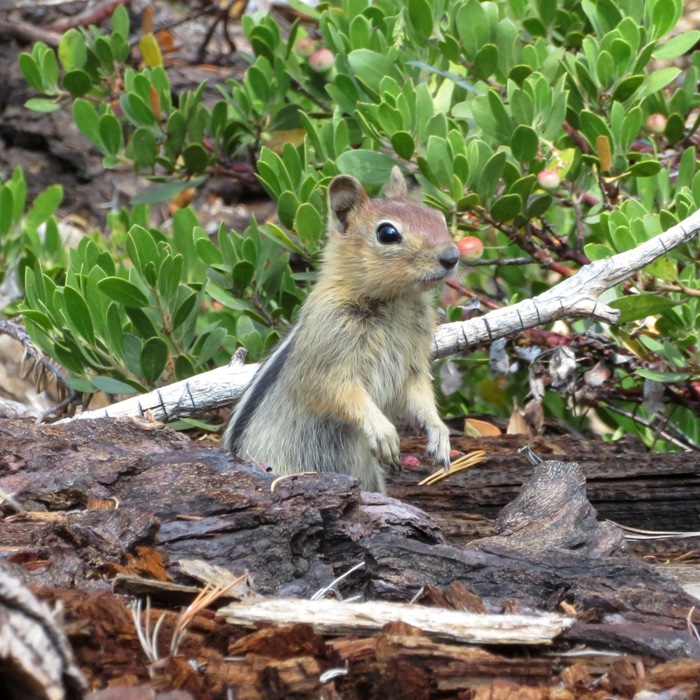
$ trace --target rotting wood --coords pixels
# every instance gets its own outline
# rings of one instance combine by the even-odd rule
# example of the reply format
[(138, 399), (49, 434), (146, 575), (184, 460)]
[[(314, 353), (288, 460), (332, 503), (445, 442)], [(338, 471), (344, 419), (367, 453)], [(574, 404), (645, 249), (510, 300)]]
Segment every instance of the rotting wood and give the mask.
[(77, 700), (82, 697), (85, 681), (74, 661), (66, 636), (46, 605), (37, 600), (18, 578), (14, 577), (7, 566), (0, 561), (0, 689), (3, 700)]
[[(220, 450), (198, 448), (180, 434), (127, 420), (104, 420), (42, 427), (18, 421), (0, 422), (0, 485), (31, 510), (60, 514), (57, 522), (22, 521), (22, 513), (2, 522), (0, 544), (24, 565), (27, 580), (43, 585), (70, 585), (96, 575), (115, 575), (138, 547), (155, 547), (165, 561), (165, 568), (175, 583), (189, 583), (175, 566), (178, 558), (204, 559), (239, 575), (247, 569), (260, 593), (308, 597), (360, 561), (366, 566), (342, 583), (343, 596), (361, 593), (369, 597), (407, 601), (425, 585), (445, 586), (460, 580), (495, 612), (508, 605), (554, 610), (564, 601), (583, 611), (611, 596), (611, 586), (622, 589), (610, 607), (637, 620), (682, 626), (692, 600), (671, 581), (631, 557), (611, 556), (605, 528), (588, 519), (567, 521), (564, 517), (572, 505), (565, 487), (553, 509), (560, 527), (547, 542), (540, 536), (536, 516), (530, 528), (501, 538), (485, 538), (475, 550), (448, 544), (431, 516), (409, 505), (378, 494), (361, 493), (355, 480), (335, 474), (286, 479), (270, 494), (273, 477), (250, 465), (240, 464)], [(457, 482), (422, 490), (424, 506), (450, 502), (453, 512), (469, 511), (469, 490), (462, 487), (470, 472), (456, 475)], [(505, 477), (486, 471), (488, 464), (475, 467), (486, 483), (518, 479), (518, 468), (531, 471), (520, 456), (491, 454), (488, 445), (503, 446), (504, 442), (494, 439), (481, 441), (498, 466), (510, 465)], [(93, 499), (118, 499), (117, 510), (80, 510)], [(579, 528), (597, 536), (582, 549)], [(572, 476), (582, 503), (586, 492), (579, 477)], [(643, 483), (654, 483), (646, 467), (642, 472)], [(562, 528), (567, 523), (573, 530), (565, 541)], [(552, 519), (544, 509), (541, 523)], [(533, 546), (523, 551), (523, 538)]]
[[(700, 514), (700, 453), (657, 454), (650, 452), (634, 437), (607, 443), (576, 439), (568, 435), (548, 435), (544, 437), (526, 437), (515, 434), (489, 438), (452, 437), (452, 447), (466, 453), (478, 449), (487, 449), (488, 461), (453, 476), (436, 489), (424, 488), (417, 485), (432, 469), (428, 462), (420, 467), (388, 475), (388, 491), (391, 496), (415, 505), (436, 517), (442, 530), (452, 544), (463, 545), (473, 539), (493, 534), (493, 522), (500, 510), (517, 496), (523, 483), (532, 475), (534, 468), (517, 450), (528, 445), (540, 458), (577, 462), (586, 480), (586, 496), (601, 518), (648, 530), (697, 531)], [(684, 541), (635, 542), (627, 544), (638, 553), (658, 552), (671, 558), (675, 549), (681, 552), (700, 548), (700, 537)], [(406, 438), (401, 447), (410, 454), (422, 455), (425, 442), (420, 438)]]
[[(518, 614), (539, 609), (559, 614), (565, 605), (577, 620), (548, 646), (557, 651), (584, 642), (589, 649), (640, 654), (649, 661), (700, 655), (700, 646), (688, 635), (686, 619), (695, 601), (659, 571), (621, 552), (619, 531), (593, 517), (581, 474), (565, 461), (542, 465), (537, 472), (516, 454), (516, 440), (481, 440), (491, 461), (434, 488), (417, 490), (427, 504), (448, 503), (466, 519), (471, 508), (463, 480), (482, 479), (481, 498), (498, 497), (499, 482), (522, 495), (479, 542), (456, 547), (439, 529), (434, 518), (413, 506), (385, 496), (360, 492), (356, 480), (335, 474), (283, 479), (271, 494), (272, 476), (217, 449), (203, 449), (170, 431), (132, 421), (101, 420), (40, 427), (15, 420), (0, 423), (0, 485), (33, 513), (14, 513), (12, 506), (3, 506), (0, 545), (28, 583), (85, 587), (118, 573), (191, 584), (178, 565), (179, 558), (200, 558), (237, 576), (249, 570), (261, 595), (308, 597), (360, 561), (365, 565), (335, 587), (342, 594), (405, 602), (421, 592), (420, 603)], [(185, 688), (211, 687), (215, 697), (223, 697), (227, 687), (236, 687), (238, 697), (256, 700), (295, 688), (318, 688), (319, 673), (336, 671), (335, 656), (315, 632), (283, 627), (252, 632), (211, 617), (197, 615), (183, 643), (182, 656), (170, 660), (165, 677)], [(415, 688), (427, 699), (459, 688), (495, 687), (495, 678), (507, 678), (516, 690), (555, 677), (561, 667), (575, 662), (541, 658), (529, 665), (511, 644), (505, 661), (483, 657), (467, 659), (464, 644), (439, 642), (418, 631), (419, 641), (390, 623), (394, 633), (373, 631), (379, 647), (356, 642), (356, 656), (343, 675), (321, 685), (323, 693), (341, 692), (344, 700), (368, 696), (351, 692), (354, 686), (386, 697)], [(130, 615), (118, 598), (104, 594), (67, 607), (71, 638), (91, 686), (99, 677), (128, 678), (134, 686), (148, 682), (148, 663), (138, 645)], [(637, 466), (619, 451), (621, 474), (641, 474), (642, 505), (661, 495), (645, 457)], [(567, 443), (533, 440), (534, 450), (564, 460)], [(160, 648), (166, 650), (177, 615), (167, 610)], [(589, 471), (602, 468), (590, 459), (591, 443), (571, 446), (572, 458), (579, 460), (587, 444)], [(418, 476), (416, 470), (399, 475), (392, 488)], [(680, 466), (692, 489), (693, 463)], [(594, 447), (604, 457), (625, 446)], [(517, 486), (524, 473), (534, 477), (524, 490)], [(192, 570), (201, 580), (222, 572)], [(171, 605), (190, 600), (153, 595)], [(292, 620), (299, 601), (293, 600), (284, 621)], [(435, 608), (411, 606), (433, 619)], [(115, 510), (90, 509), (95, 503), (111, 503)], [(107, 663), (93, 647), (110, 650)], [(188, 660), (205, 665), (206, 671), (194, 671)], [(235, 650), (236, 661), (224, 662), (224, 655)], [(152, 624), (163, 611), (152, 610)]]
[(373, 634), (389, 623), (399, 621), (418, 627), (432, 639), (474, 644), (517, 644), (550, 645), (557, 636), (573, 625), (574, 619), (555, 614), (527, 615), (506, 614), (502, 615), (479, 614), (413, 605), (375, 601), (361, 603), (330, 600), (293, 600), (273, 598), (253, 602), (243, 601), (220, 608), (218, 614), (225, 617), (230, 624), (252, 626), (260, 623), (283, 624), (309, 624), (321, 635)]

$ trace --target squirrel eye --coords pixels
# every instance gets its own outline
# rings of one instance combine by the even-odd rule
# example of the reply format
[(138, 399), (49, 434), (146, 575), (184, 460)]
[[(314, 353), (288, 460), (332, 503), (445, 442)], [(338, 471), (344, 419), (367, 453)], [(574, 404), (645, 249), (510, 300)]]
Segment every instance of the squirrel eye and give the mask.
[(400, 243), (403, 238), (395, 226), (389, 222), (382, 222), (377, 226), (376, 235), (378, 241), (383, 244), (389, 244)]

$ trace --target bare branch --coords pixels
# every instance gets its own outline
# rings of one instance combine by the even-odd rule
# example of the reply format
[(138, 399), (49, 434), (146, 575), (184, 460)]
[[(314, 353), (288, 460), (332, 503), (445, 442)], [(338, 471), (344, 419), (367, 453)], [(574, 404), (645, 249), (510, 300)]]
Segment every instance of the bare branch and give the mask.
[(270, 599), (240, 602), (219, 609), (217, 614), (235, 625), (255, 626), (261, 622), (276, 624), (306, 623), (322, 634), (329, 633), (365, 634), (377, 632), (387, 623), (401, 621), (418, 627), (431, 638), (475, 644), (534, 644), (549, 645), (560, 634), (572, 626), (574, 619), (552, 613), (534, 616), (510, 614), (489, 615), (381, 601), (357, 603), (345, 603), (332, 600), (289, 600), (268, 598)]
[(457, 353), (477, 344), (511, 336), (523, 330), (564, 318), (587, 317), (614, 324), (619, 316), (619, 312), (597, 301), (601, 293), (629, 277), (674, 248), (694, 239), (700, 230), (700, 209), (682, 222), (631, 250), (584, 266), (579, 272), (531, 300), (526, 300), (505, 308), (492, 311), (481, 317), (458, 323), (444, 324), (437, 329), (433, 339), (432, 358), (438, 358)]

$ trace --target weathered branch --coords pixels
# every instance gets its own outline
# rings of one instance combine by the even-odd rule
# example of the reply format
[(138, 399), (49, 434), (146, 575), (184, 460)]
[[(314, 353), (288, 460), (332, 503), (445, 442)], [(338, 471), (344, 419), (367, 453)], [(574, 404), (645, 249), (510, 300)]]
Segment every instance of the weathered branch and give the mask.
[(163, 422), (202, 414), (202, 412), (217, 409), (231, 404), (243, 391), (252, 378), (258, 366), (257, 364), (244, 364), (246, 350), (238, 349), (228, 366), (218, 368), (155, 390), (143, 395), (138, 395), (104, 408), (79, 414), (77, 418), (116, 417), (143, 417)]
[[(581, 317), (592, 318), (609, 323), (616, 323), (620, 312), (597, 300), (600, 294), (637, 272), (674, 248), (694, 239), (700, 230), (700, 209), (679, 224), (631, 250), (587, 265), (576, 274), (538, 296), (466, 321), (441, 325), (433, 336), (432, 357), (436, 359), (463, 351), (471, 346), (514, 335), (519, 332), (560, 319)], [(258, 365), (243, 365), (235, 360), (229, 365), (99, 410), (82, 413), (78, 418), (149, 416), (156, 420), (167, 421), (199, 414), (229, 404), (241, 394), (254, 374)]]
[(377, 633), (389, 622), (401, 621), (419, 628), (435, 639), (476, 644), (527, 644), (550, 645), (559, 634), (573, 625), (575, 619), (551, 613), (541, 613), (537, 615), (499, 614), (483, 614), (381, 601), (346, 603), (333, 600), (288, 600), (281, 597), (235, 603), (220, 609), (218, 613), (232, 623), (254, 627), (260, 623), (285, 624), (310, 623), (319, 634), (360, 634)]
[(679, 224), (631, 250), (586, 265), (576, 274), (536, 297), (505, 308), (492, 311), (483, 316), (459, 323), (444, 324), (437, 329), (433, 339), (432, 356), (438, 358), (457, 353), (477, 344), (513, 335), (523, 330), (564, 318), (587, 317), (614, 324), (619, 316), (619, 312), (598, 301), (599, 295), (637, 272), (674, 248), (690, 241), (697, 236), (700, 229), (700, 209)]

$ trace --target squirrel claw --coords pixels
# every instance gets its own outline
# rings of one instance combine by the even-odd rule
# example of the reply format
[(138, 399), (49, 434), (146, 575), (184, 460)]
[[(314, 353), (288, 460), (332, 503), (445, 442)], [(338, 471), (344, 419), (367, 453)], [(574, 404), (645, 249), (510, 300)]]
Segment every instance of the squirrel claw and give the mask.
[(428, 438), (428, 444), (426, 452), (436, 466), (441, 467), (445, 470), (449, 470), (450, 466), (450, 452), (449, 429), (441, 422), (427, 428)]

